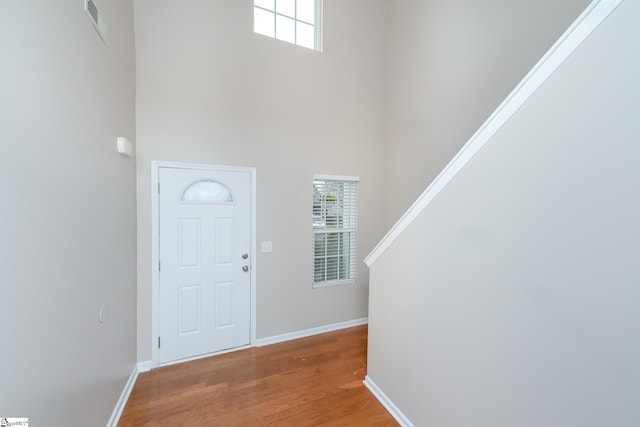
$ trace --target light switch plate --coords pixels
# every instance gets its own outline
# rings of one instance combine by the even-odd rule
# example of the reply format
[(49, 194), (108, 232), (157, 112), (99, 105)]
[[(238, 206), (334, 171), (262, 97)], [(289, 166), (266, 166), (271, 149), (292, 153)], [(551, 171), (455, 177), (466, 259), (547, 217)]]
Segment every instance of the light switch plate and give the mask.
[(262, 242), (261, 249), (262, 247), (262, 253), (268, 253), (272, 252), (272, 242)]

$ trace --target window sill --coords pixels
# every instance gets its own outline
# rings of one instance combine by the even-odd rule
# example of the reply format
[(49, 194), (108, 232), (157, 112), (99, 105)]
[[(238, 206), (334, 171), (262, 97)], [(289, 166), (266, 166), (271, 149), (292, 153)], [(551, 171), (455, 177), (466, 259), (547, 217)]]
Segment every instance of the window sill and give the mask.
[(355, 284), (357, 280), (353, 279), (350, 279), (346, 280), (342, 280), (330, 281), (311, 284), (313, 289), (331, 287), (345, 285)]

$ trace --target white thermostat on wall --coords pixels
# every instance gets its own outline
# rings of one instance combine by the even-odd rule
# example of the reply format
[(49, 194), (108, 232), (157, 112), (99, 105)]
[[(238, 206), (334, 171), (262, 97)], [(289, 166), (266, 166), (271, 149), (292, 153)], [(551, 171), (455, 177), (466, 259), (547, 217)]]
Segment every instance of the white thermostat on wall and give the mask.
[(85, 0), (85, 10), (89, 16), (92, 23), (95, 28), (106, 45), (107, 42), (107, 28), (97, 7), (93, 0)]
[(131, 157), (133, 152), (132, 142), (125, 137), (117, 137), (116, 141), (117, 151), (118, 153), (128, 157)]

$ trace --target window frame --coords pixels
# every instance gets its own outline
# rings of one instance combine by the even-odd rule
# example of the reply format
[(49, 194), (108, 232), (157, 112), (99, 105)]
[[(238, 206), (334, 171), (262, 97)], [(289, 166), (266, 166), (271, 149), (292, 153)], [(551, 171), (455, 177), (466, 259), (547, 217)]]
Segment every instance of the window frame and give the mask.
[[(357, 245), (358, 223), (358, 191), (359, 177), (352, 176), (321, 175), (316, 173), (313, 177), (312, 244), (312, 288), (318, 288), (356, 283), (357, 275)], [(340, 190), (343, 194), (336, 199), (342, 201), (335, 219), (329, 219), (328, 210), (325, 199), (330, 195), (329, 191), (319, 192), (319, 200), (316, 201), (317, 183), (324, 182), (320, 185), (326, 188), (332, 185), (340, 185), (344, 187)], [(320, 267), (324, 269), (321, 280), (317, 280), (319, 260), (323, 260)], [(346, 277), (340, 277), (346, 270), (339, 268), (345, 261), (348, 268)], [(335, 271), (329, 272), (330, 259), (334, 259)], [(330, 255), (329, 250), (330, 244), (335, 245), (337, 251)], [(318, 256), (318, 247), (319, 243), (324, 251), (323, 256)], [(317, 223), (325, 223), (324, 227), (317, 227)], [(345, 239), (349, 249), (344, 251)], [(347, 227), (338, 225), (347, 222)], [(345, 190), (344, 186), (349, 184), (350, 188)], [(328, 241), (333, 234), (333, 242)], [(325, 236), (319, 240), (318, 236)], [(346, 198), (344, 192), (348, 192)]]
[[(317, 51), (322, 52), (323, 43), (322, 42), (322, 32), (323, 22), (322, 18), (323, 14), (323, 0), (314, 0), (315, 15), (313, 24), (307, 21), (300, 19), (298, 19), (297, 12), (294, 12), (295, 16), (288, 15), (283, 13), (277, 12), (277, 0), (274, 0), (274, 5), (272, 10), (261, 5), (257, 5), (255, 0), (253, 1), (254, 18), (254, 33), (305, 48)], [(258, 9), (273, 14), (274, 21), (273, 26), (274, 33), (273, 36), (256, 31), (256, 26), (255, 12)], [(278, 16), (294, 20), (294, 41), (292, 42), (277, 37), (277, 24)], [(314, 30), (314, 47), (312, 48), (298, 43), (297, 32), (297, 24), (300, 23), (313, 26)], [(297, 0), (294, 0), (294, 7), (297, 8)]]

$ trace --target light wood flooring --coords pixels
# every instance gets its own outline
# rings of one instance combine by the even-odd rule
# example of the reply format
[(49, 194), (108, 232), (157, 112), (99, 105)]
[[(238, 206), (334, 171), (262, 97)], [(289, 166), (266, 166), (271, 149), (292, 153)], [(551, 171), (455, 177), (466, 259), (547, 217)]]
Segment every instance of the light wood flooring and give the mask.
[(267, 346), (249, 349), (156, 369), (139, 375), (120, 421), (119, 426), (317, 426), (398, 426), (396, 422), (362, 383), (366, 373), (367, 325)]

